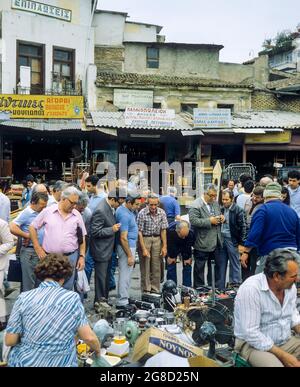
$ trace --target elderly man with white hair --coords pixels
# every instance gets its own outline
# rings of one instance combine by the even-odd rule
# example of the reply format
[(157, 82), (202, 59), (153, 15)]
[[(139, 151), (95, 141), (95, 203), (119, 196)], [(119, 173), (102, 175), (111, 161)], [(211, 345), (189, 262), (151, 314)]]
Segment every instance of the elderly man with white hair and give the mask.
[(191, 276), (192, 272), (192, 248), (195, 242), (195, 238), (193, 230), (191, 230), (190, 225), (186, 220), (182, 220), (180, 221), (171, 223), (167, 230), (167, 280), (172, 279), (177, 285), (177, 275), (176, 264), (178, 255), (182, 260), (182, 284), (185, 286), (192, 287), (192, 280)]
[[(48, 253), (60, 253), (68, 257), (73, 269), (73, 273), (69, 280), (64, 283), (64, 288), (71, 290), (73, 289), (75, 276), (75, 269), (79, 270), (83, 270), (85, 265), (85, 243), (86, 229), (81, 215), (75, 208), (79, 201), (80, 193), (77, 188), (71, 186), (65, 189), (62, 193), (60, 202), (44, 209), (34, 220), (29, 227), (30, 236), (32, 240), (35, 251), (40, 259), (44, 259)], [(44, 226), (45, 232), (42, 245), (39, 244), (37, 231)]]
[(164, 195), (160, 197), (160, 202), (161, 206), (165, 211), (167, 216), (168, 224), (172, 223), (172, 222), (180, 220), (180, 207), (176, 199), (177, 190), (176, 187), (171, 186), (167, 188), (167, 195)]

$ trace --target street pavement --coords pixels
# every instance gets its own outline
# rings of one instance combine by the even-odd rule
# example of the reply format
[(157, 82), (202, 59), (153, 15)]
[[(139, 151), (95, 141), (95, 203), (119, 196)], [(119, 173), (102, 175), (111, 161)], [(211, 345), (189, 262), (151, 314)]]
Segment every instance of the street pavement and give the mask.
[[(138, 262), (136, 262), (132, 275), (129, 296), (134, 299), (140, 300), (142, 295), (141, 289), (140, 276), (140, 266)], [(94, 274), (93, 272), (91, 283), (90, 285), (91, 289), (89, 293), (88, 291), (87, 299), (84, 300), (84, 306), (87, 314), (90, 315), (94, 313), (93, 304), (94, 306)], [(6, 298), (7, 311), (9, 315), (13, 305), (15, 301), (19, 294), (20, 287), (20, 283), (10, 282), (10, 287), (17, 289)], [(181, 284), (182, 266), (181, 262), (177, 264), (177, 270), (178, 284)], [(109, 295), (110, 303), (113, 303), (115, 298), (117, 297), (117, 289), (110, 291)], [(118, 266), (115, 273), (116, 285), (118, 281)], [(166, 270), (165, 272), (165, 279), (166, 277)]]

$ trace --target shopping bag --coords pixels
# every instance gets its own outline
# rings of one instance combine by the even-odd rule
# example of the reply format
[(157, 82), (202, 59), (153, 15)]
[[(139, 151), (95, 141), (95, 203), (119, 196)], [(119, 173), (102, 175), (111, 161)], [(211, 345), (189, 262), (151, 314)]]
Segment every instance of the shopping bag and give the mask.
[(12, 282), (22, 282), (22, 272), (21, 263), (19, 259), (15, 259), (17, 260), (11, 260), (9, 261), (9, 265), (7, 277), (7, 281)]
[(86, 274), (84, 270), (82, 270), (77, 272), (76, 287), (78, 292), (83, 293), (90, 291), (90, 288)]

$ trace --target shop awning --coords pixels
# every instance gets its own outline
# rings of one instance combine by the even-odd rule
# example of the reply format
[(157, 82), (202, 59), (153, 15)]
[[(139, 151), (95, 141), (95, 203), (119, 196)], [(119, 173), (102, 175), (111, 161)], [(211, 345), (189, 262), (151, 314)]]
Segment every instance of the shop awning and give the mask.
[(254, 128), (269, 129), (274, 128), (289, 129), (300, 128), (300, 113), (296, 113), (294, 112), (269, 110), (267, 111), (249, 111), (243, 112), (233, 113), (232, 118), (232, 128)]
[(137, 126), (126, 126), (125, 121), (124, 112), (110, 112), (98, 111), (96, 112), (91, 112), (92, 119), (94, 127), (101, 128), (110, 128), (121, 129), (123, 128), (131, 130), (141, 129), (146, 130), (144, 129), (173, 131), (191, 131), (194, 129), (178, 114), (176, 114), (175, 119), (175, 123), (174, 127), (149, 127), (141, 125)]
[(1, 124), (2, 125), (9, 127), (30, 129), (42, 131), (52, 131), (73, 130), (84, 130), (84, 124), (82, 120), (62, 120), (56, 119), (50, 120), (41, 120), (37, 119), (33, 120), (25, 119), (12, 119), (8, 121), (2, 121)]

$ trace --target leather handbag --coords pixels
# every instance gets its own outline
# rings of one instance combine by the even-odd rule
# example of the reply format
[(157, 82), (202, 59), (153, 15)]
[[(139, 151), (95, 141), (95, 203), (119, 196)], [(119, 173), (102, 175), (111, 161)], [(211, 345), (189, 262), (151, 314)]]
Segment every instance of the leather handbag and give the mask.
[(11, 260), (9, 261), (9, 265), (7, 277), (7, 281), (12, 282), (22, 282), (22, 272), (21, 263), (19, 259), (15, 259), (17, 260)]

